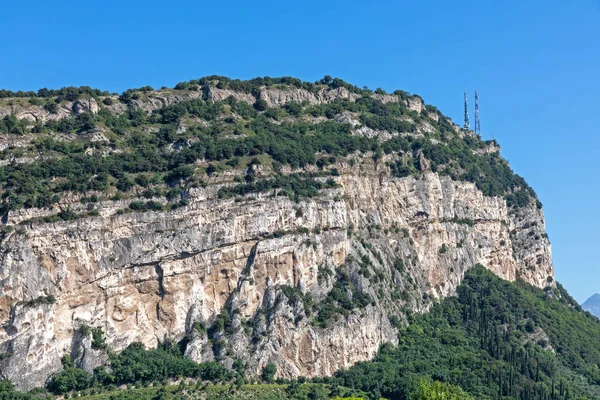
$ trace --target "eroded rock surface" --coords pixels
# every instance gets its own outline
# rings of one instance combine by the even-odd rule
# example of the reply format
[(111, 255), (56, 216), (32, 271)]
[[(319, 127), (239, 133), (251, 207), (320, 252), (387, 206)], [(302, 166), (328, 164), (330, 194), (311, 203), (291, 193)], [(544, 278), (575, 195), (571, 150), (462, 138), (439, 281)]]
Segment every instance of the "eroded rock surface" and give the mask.
[[(0, 332), (1, 373), (24, 390), (43, 385), (49, 376), (60, 369), (60, 356), (69, 353), (78, 364), (90, 370), (103, 360), (101, 352), (92, 348), (87, 337), (82, 337), (82, 326), (102, 328), (108, 347), (118, 351), (137, 341), (152, 348), (165, 339), (190, 338), (185, 354), (199, 362), (216, 359), (230, 365), (236, 356), (248, 363), (250, 373), (258, 374), (269, 361), (277, 364), (280, 377), (331, 375), (336, 370), (373, 357), (381, 343), (397, 341), (397, 331), (390, 321), (392, 314), (403, 320), (407, 311), (425, 312), (435, 298), (453, 295), (466, 269), (480, 263), (504, 279), (515, 280), (517, 275), (539, 288), (552, 284), (553, 266), (542, 212), (533, 205), (511, 212), (502, 197), (485, 197), (474, 185), (427, 172), (419, 177), (393, 178), (376, 164), (340, 165), (339, 187), (323, 191), (319, 197), (296, 202), (267, 193), (247, 196), (241, 201), (217, 198), (218, 185), (190, 190), (188, 205), (170, 211), (116, 214), (127, 205), (126, 200), (99, 203), (99, 215), (68, 222), (17, 224), (52, 212), (33, 209), (10, 213), (7, 224), (14, 229), (3, 238), (0, 266)], [(315, 320), (321, 304), (339, 279), (351, 280), (352, 296), (362, 293), (371, 300), (343, 316), (333, 316), (324, 327)], [(229, 316), (229, 327), (208, 339), (206, 330), (219, 314)], [(271, 94), (265, 98), (272, 102), (288, 101)]]

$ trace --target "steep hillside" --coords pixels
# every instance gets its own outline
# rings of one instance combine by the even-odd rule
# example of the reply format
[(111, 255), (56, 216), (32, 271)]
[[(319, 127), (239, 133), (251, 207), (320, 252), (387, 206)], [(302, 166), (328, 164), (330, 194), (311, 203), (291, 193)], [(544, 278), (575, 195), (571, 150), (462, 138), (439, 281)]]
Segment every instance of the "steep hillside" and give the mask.
[(587, 311), (599, 318), (600, 318), (600, 294), (595, 294), (592, 296), (581, 305), (582, 308)]
[(541, 205), (532, 189), (501, 159), (496, 142), (486, 142), (452, 124), (439, 110), (404, 92), (367, 91), (328, 77), (314, 84), (288, 78), (241, 81), (210, 77), (155, 91), (150, 88), (126, 91), (120, 97), (84, 87), (24, 94), (0, 92), (2, 144), (0, 178), (4, 216), (0, 268), (0, 372), (24, 389), (44, 385), (50, 375), (62, 369), (61, 358), (68, 353), (76, 365), (90, 371), (107, 361), (109, 349), (119, 351), (138, 341), (150, 349), (166, 341), (182, 341), (184, 354), (196, 362), (217, 361), (230, 368), (240, 359), (250, 375), (258, 376), (268, 364), (275, 365), (278, 377), (325, 376), (374, 356), (382, 343), (397, 343), (398, 328), (406, 324), (409, 314), (428, 310), (435, 299), (454, 294), (467, 269), (479, 263), (508, 281), (519, 278), (541, 288), (554, 285), (551, 256)]
[[(384, 345), (373, 360), (359, 363), (328, 378), (316, 378), (309, 382), (302, 378), (290, 381), (272, 379), (277, 370), (272, 365), (263, 370), (261, 384), (249, 384), (241, 363), (235, 363), (232, 371), (214, 362), (198, 364), (182, 356), (183, 344), (165, 343), (155, 350), (144, 350), (138, 345), (132, 345), (121, 354), (111, 354), (111, 369), (97, 369), (93, 376), (72, 366), (70, 359), (63, 359), (65, 369), (53, 378), (48, 387), (53, 393), (96, 399), (167, 399), (174, 398), (315, 400), (346, 397), (356, 399), (445, 399), (467, 400), (474, 399), (600, 399), (600, 375), (598, 369), (600, 362), (600, 321), (582, 310), (560, 285), (542, 291), (520, 280), (513, 282), (503, 281), (481, 266), (468, 270), (455, 296), (446, 298), (435, 304), (428, 313), (410, 315), (410, 326), (399, 329), (397, 346)], [(39, 391), (26, 394), (16, 392), (0, 380), (0, 398), (29, 400), (45, 398), (49, 395)]]
[(456, 297), (448, 298), (434, 306), (428, 314), (415, 316), (408, 327), (399, 332), (399, 346), (384, 346), (373, 361), (361, 363), (348, 370), (337, 372), (335, 382), (364, 390), (390, 398), (408, 398), (420, 379), (433, 378), (459, 386), (477, 399), (517, 398), (516, 399), (600, 399), (600, 321), (584, 312), (560, 285), (544, 292), (522, 281), (512, 283), (501, 280), (480, 266), (468, 271)]

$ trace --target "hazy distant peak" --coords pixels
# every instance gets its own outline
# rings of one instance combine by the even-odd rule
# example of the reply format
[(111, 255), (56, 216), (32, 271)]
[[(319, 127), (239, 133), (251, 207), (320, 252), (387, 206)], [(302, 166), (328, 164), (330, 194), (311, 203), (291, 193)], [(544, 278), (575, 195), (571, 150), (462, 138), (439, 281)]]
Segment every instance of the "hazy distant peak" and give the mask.
[(582, 308), (587, 311), (600, 318), (600, 294), (598, 293), (597, 293), (593, 295), (587, 300), (582, 304)]

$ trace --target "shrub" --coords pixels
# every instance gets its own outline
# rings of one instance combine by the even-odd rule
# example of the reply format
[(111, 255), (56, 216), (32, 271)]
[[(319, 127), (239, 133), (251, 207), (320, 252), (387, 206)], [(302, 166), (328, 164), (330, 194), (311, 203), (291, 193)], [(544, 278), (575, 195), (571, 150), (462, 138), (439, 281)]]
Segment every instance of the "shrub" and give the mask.
[(60, 372), (52, 377), (48, 385), (48, 389), (55, 394), (65, 394), (71, 391), (87, 389), (91, 384), (92, 380), (92, 376), (82, 369), (71, 367), (66, 367)]
[(92, 337), (92, 347), (96, 349), (106, 349), (107, 345), (104, 336), (102, 329), (100, 327), (96, 327), (91, 329)]
[(56, 114), (58, 111), (58, 106), (54, 101), (50, 101), (46, 103), (43, 108), (48, 112), (52, 114)]
[(256, 101), (254, 104), (254, 108), (258, 111), (264, 111), (268, 109), (268, 104), (264, 99), (260, 98), (256, 100)]
[(275, 364), (273, 363), (269, 363), (264, 367), (263, 368), (261, 376), (263, 380), (264, 381), (268, 383), (273, 383), (275, 379), (275, 376), (277, 372), (277, 368)]

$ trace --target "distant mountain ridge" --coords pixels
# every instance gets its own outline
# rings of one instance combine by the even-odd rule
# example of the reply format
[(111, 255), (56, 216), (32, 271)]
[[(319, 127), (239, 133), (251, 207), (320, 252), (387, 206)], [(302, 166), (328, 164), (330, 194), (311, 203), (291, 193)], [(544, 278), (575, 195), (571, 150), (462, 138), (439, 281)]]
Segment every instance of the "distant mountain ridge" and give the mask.
[(600, 294), (596, 293), (583, 303), (582, 306), (583, 309), (600, 318)]

